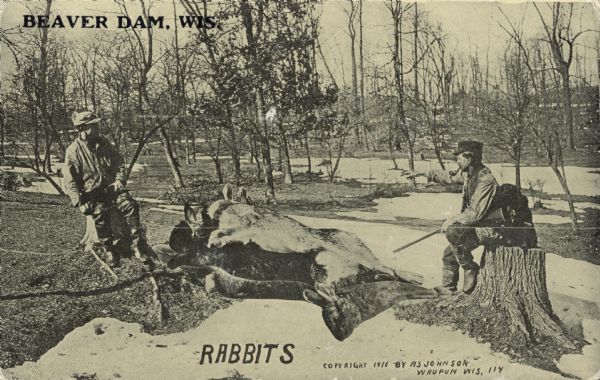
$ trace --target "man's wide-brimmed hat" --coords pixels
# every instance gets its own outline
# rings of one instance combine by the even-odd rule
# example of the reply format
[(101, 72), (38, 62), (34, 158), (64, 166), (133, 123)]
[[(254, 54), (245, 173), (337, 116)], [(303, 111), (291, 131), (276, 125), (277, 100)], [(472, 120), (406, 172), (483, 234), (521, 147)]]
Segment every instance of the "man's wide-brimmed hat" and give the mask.
[(80, 127), (84, 125), (88, 125), (97, 123), (102, 119), (92, 112), (90, 111), (84, 111), (82, 112), (77, 112), (73, 113), (72, 117), (72, 121), (75, 127)]
[(458, 155), (464, 152), (471, 152), (475, 154), (480, 156), (482, 155), (483, 147), (483, 143), (482, 143), (478, 141), (471, 140), (468, 140), (464, 141), (459, 141), (457, 149), (454, 153), (454, 155)]

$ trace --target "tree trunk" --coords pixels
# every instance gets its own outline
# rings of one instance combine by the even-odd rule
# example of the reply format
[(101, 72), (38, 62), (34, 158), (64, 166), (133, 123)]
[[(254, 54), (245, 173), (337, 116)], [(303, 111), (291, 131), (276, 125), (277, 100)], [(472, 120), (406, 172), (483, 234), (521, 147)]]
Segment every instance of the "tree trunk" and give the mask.
[(335, 182), (336, 173), (337, 173), (343, 152), (344, 145), (346, 136), (344, 135), (339, 139), (336, 155), (335, 163), (333, 163), (333, 156), (331, 150), (331, 146), (329, 149), (329, 157), (331, 164), (330, 164), (332, 168), (331, 167), (329, 178), (329, 183), (331, 183)]
[(195, 162), (196, 162), (196, 147), (195, 138), (195, 134), (193, 131), (191, 134), (191, 147), (192, 161)]
[(178, 149), (177, 147), (178, 143), (176, 135), (174, 136), (173, 137), (174, 133), (171, 133), (172, 137), (169, 140), (170, 144), (171, 142), (171, 147), (173, 155), (174, 158), (178, 160), (179, 158)]
[(442, 170), (446, 170), (445, 167), (445, 163), (444, 165), (443, 160), (441, 155), (441, 151), (438, 145), (434, 145), (434, 150), (438, 161)]
[(577, 216), (574, 207), (572, 196), (569, 189), (566, 179), (555, 165), (551, 165), (552, 169), (556, 175), (566, 196), (569, 207), (572, 227), (573, 231), (577, 234), (579, 234), (579, 228), (577, 222)]
[(521, 189), (521, 173), (520, 169), (521, 159), (521, 149), (519, 148), (515, 148), (514, 150), (515, 164), (515, 185), (520, 191)]
[(258, 149), (257, 144), (253, 136), (252, 135), (250, 143), (251, 151), (251, 160), (250, 158), (251, 164), (254, 159), (256, 166), (256, 178), (258, 181), (262, 181), (262, 170), (260, 162)]
[(270, 203), (276, 204), (277, 202), (275, 197), (274, 184), (272, 164), (271, 160), (270, 151), (270, 145), (268, 140), (262, 138), (261, 146), (262, 144), (262, 151), (264, 175), (265, 191), (265, 202)]
[(568, 134), (568, 143), (569, 149), (573, 150), (575, 149), (574, 136), (573, 118), (572, 101), (572, 95), (570, 85), (569, 73), (567, 68), (565, 73), (565, 70), (561, 70), (562, 82), (563, 105), (564, 107), (564, 121), (567, 128)]
[(36, 171), (36, 175), (37, 174), (41, 176), (50, 183), (51, 186), (56, 190), (59, 195), (66, 195), (62, 188), (54, 180), (50, 175), (42, 171)]
[(5, 155), (5, 141), (6, 125), (6, 121), (3, 109), (2, 110), (2, 106), (0, 103), (0, 165), (2, 165), (3, 159)]
[(190, 148), (189, 135), (186, 131), (185, 136), (185, 148), (186, 162), (188, 165), (191, 164), (190, 153)]
[(364, 57), (363, 34), (363, 0), (359, 0), (359, 13), (358, 17), (359, 25), (359, 53), (360, 75), (360, 112), (361, 118), (362, 136), (364, 144), (366, 150), (370, 150), (370, 146), (368, 140), (367, 127), (365, 123), (365, 106), (364, 69)]
[(312, 167), (310, 151), (308, 135), (308, 132), (305, 137), (305, 148), (306, 152), (308, 169), (307, 168), (307, 173), (309, 177), (309, 180), (312, 180)]
[(398, 170), (398, 166), (394, 155), (394, 145), (395, 139), (393, 131), (395, 130), (395, 125), (396, 121), (393, 121), (390, 125), (388, 129), (388, 147), (390, 159), (391, 159), (394, 165), (394, 169)]
[(564, 326), (553, 311), (548, 295), (546, 286), (545, 251), (538, 249), (523, 250), (522, 248), (498, 246), (494, 248), (486, 247), (481, 260), (481, 268), (474, 291), (469, 295), (461, 293), (444, 301), (439, 305), (455, 308), (465, 307), (475, 313), (495, 315), (505, 315), (509, 326), (499, 326), (506, 329), (513, 345), (521, 345), (541, 342), (548, 338), (553, 340), (562, 347), (574, 349), (575, 345), (566, 334)]
[(44, 151), (43, 170), (46, 173), (52, 173), (51, 160), (51, 155), (52, 139), (51, 135), (47, 132), (45, 134), (45, 147)]
[(217, 156), (213, 158), (213, 161), (215, 165), (215, 171), (218, 179), (218, 183), (221, 184), (223, 184), (224, 183), (222, 171), (221, 162), (218, 156)]
[(357, 64), (356, 55), (356, 45), (355, 47), (356, 32), (354, 26), (354, 20), (356, 13), (354, 2), (350, 2), (351, 9), (348, 18), (348, 34), (350, 37), (351, 67), (352, 81), (353, 117), (353, 127), (355, 134), (357, 146), (362, 146), (358, 117), (360, 112), (360, 108), (358, 92)]
[(130, 161), (125, 174), (125, 183), (127, 180), (130, 176), (134, 166), (146, 145), (145, 140), (146, 139), (142, 138), (138, 141), (138, 144)]
[(261, 150), (263, 161), (265, 192), (265, 199), (267, 203), (276, 203), (273, 174), (273, 169), (271, 155), (271, 150), (269, 138), (269, 126), (268, 126), (263, 114), (264, 103), (262, 91), (257, 88), (255, 96), (255, 104), (258, 128), (261, 132), (260, 140), (261, 146)]
[[(365, 104), (364, 71), (364, 57), (363, 34), (363, 0), (359, 0), (359, 15), (358, 19), (359, 23), (359, 53), (360, 75), (360, 98), (361, 96), (360, 109), (361, 115), (365, 115)], [(363, 135), (368, 150), (368, 144), (366, 136), (366, 129), (363, 124)]]
[(279, 148), (281, 153), (280, 158), (280, 163), (283, 169), (284, 175), (284, 182), (287, 184), (293, 184), (293, 178), (290, 160), (289, 153), (288, 142), (286, 137), (285, 132), (281, 123), (278, 123), (279, 130), (281, 139), (281, 143)]
[[(234, 170), (235, 183), (238, 188), (241, 183), (241, 172), (240, 155), (240, 151), (238, 145), (234, 126), (232, 122), (229, 122), (227, 129), (229, 134), (230, 142), (230, 148)], [(232, 116), (229, 116), (230, 121)]]
[[(404, 125), (403, 129), (406, 140), (408, 157), (408, 162), (409, 170), (413, 172), (415, 171), (414, 158), (414, 144), (410, 137), (410, 133), (409, 128), (405, 121), (404, 120)], [(413, 187), (416, 187), (416, 180), (414, 177), (410, 179), (410, 182)]]
[(35, 127), (34, 134), (34, 143), (33, 147), (34, 161), (34, 165), (36, 170), (38, 171), (42, 171), (40, 168), (40, 158), (39, 137), (39, 125), (37, 122), (37, 118), (35, 118), (34, 121), (34, 129)]
[(282, 172), (284, 171), (283, 166), (282, 148), (281, 143), (277, 148), (277, 152), (278, 158), (276, 170)]
[(175, 160), (169, 138), (164, 128), (160, 128), (160, 134), (162, 143), (166, 158), (174, 178), (176, 186), (180, 188), (184, 188), (184, 184), (179, 170), (179, 167)]
[[(419, 25), (418, 12), (418, 3), (414, 2), (414, 15), (413, 24), (414, 28), (413, 51), (413, 68), (412, 68), (414, 76), (414, 91), (415, 101), (419, 102), (419, 90), (418, 65), (418, 29)], [(422, 91), (425, 92), (425, 89)]]

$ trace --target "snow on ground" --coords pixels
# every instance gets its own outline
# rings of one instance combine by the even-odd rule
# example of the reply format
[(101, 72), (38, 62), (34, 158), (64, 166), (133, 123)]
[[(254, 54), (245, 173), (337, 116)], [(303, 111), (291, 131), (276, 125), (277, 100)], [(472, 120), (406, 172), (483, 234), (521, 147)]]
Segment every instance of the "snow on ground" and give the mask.
[(339, 212), (336, 214), (342, 216), (354, 217), (359, 219), (370, 220), (376, 219), (381, 220), (395, 220), (403, 218), (416, 218), (432, 220), (444, 220), (451, 216), (460, 213), (461, 200), (462, 198), (461, 194), (451, 193), (406, 193), (405, 196), (390, 198), (381, 198), (373, 200), (376, 204), (373, 211), (361, 211)]
[(562, 371), (569, 374), (574, 375), (583, 379), (600, 379), (600, 321), (596, 320), (584, 320), (583, 325), (584, 339), (591, 344), (583, 347), (583, 355), (564, 355), (556, 365)]
[(18, 173), (34, 173), (33, 169), (22, 167), (2, 166), (0, 166), (0, 170), (7, 172)]
[[(23, 187), (18, 189), (19, 191), (28, 192), (32, 192), (48, 194), (56, 194), (58, 193), (54, 187), (44, 178), (39, 177), (32, 181), (32, 185), (28, 187)], [(0, 170), (13, 173), (22, 174), (36, 174), (33, 169), (21, 167), (0, 166)], [(65, 183), (64, 182), (64, 178), (61, 176), (52, 175), (52, 177), (57, 184), (64, 190)], [(64, 164), (61, 162), (56, 162), (53, 158), (52, 167), (55, 174), (58, 169), (63, 169)], [(132, 174), (141, 170), (148, 165), (135, 163), (132, 169)], [(129, 184), (134, 183), (134, 181), (130, 179), (128, 182)]]
[[(542, 200), (544, 208), (561, 211), (569, 211), (568, 202), (560, 199), (554, 199)], [(589, 202), (574, 202), (575, 211), (579, 213), (583, 213), (588, 208), (596, 209), (600, 209), (600, 204), (597, 204)], [(534, 200), (529, 196), (529, 204), (532, 205)]]
[[(68, 334), (63, 340), (34, 363), (29, 362), (6, 372), (22, 380), (35, 379), (67, 379), (75, 373), (95, 373), (98, 379), (198, 379), (223, 378), (235, 370), (249, 378), (282, 380), (289, 379), (409, 379), (418, 377), (417, 368), (410, 368), (412, 361), (449, 361), (447, 365), (433, 368), (457, 371), (455, 375), (444, 375), (444, 378), (459, 379), (523, 378), (532, 379), (558, 379), (562, 377), (557, 374), (510, 362), (505, 355), (491, 352), (488, 344), (479, 343), (458, 332), (445, 327), (427, 326), (396, 320), (391, 309), (364, 323), (345, 342), (336, 341), (324, 325), (319, 308), (305, 302), (269, 300), (246, 300), (215, 313), (199, 326), (187, 332), (160, 336), (151, 336), (140, 331), (141, 326), (112, 319), (96, 319)], [(258, 364), (199, 364), (203, 344), (219, 345), (224, 343), (253, 344), (279, 344), (279, 351), (274, 351), (269, 363), (265, 363), (264, 349)], [(294, 359), (289, 365), (280, 363), (281, 347), (288, 343), (294, 344), (292, 352)], [(366, 368), (329, 368), (345, 363), (366, 363)], [(464, 368), (481, 370), (481, 374), (464, 375)], [(389, 362), (388, 368), (374, 368), (374, 362)], [(502, 367), (502, 373), (489, 374), (489, 368)], [(461, 367), (451, 366), (452, 359), (461, 362)], [(405, 362), (405, 368), (396, 368), (395, 362)], [(105, 331), (100, 336), (94, 332), (98, 329)], [(438, 375), (421, 377), (437, 378)]]
[[(392, 160), (372, 159), (342, 158), (340, 164), (337, 175), (341, 178), (348, 179), (352, 178), (364, 183), (407, 183), (406, 179), (400, 175), (400, 171), (394, 170)], [(600, 171), (596, 168), (565, 166), (566, 177), (572, 194), (589, 195), (600, 195)], [(550, 194), (560, 194), (564, 192), (554, 172), (548, 167), (538, 167), (526, 166), (521, 168), (521, 181), (523, 186), (527, 186), (528, 182), (540, 180), (544, 182), (543, 190)], [(504, 163), (487, 164), (492, 171), (499, 183), (514, 183), (514, 166)], [(428, 161), (415, 161), (415, 170), (422, 172), (441, 167), (437, 162), (426, 160)], [(306, 170), (306, 159), (302, 158), (292, 159), (292, 164), (297, 171)], [(407, 159), (397, 159), (399, 168), (408, 168)], [(447, 168), (455, 169), (457, 164), (447, 161)], [(422, 183), (426, 182), (426, 178), (418, 177), (417, 182)], [(321, 162), (323, 158), (313, 158), (313, 162)], [(320, 167), (325, 173), (326, 167)]]
[[(555, 215), (545, 215), (533, 214), (533, 220), (534, 224), (555, 224), (553, 225), (560, 224), (571, 223), (571, 221), (570, 217), (561, 216)], [(563, 227), (566, 228), (571, 228), (569, 227)], [(578, 220), (580, 220), (579, 217)]]
[[(336, 215), (351, 217), (366, 220), (389, 220), (393, 221), (405, 218), (416, 218), (442, 221), (453, 215), (460, 213), (461, 199), (461, 194), (449, 193), (405, 193), (406, 196), (391, 198), (381, 198), (373, 200), (376, 204), (373, 211), (359, 211), (337, 212)], [(556, 215), (540, 215), (534, 213), (533, 218), (534, 224), (559, 224), (570, 223), (570, 218)], [(583, 212), (583, 207), (598, 207), (598, 205), (587, 202), (576, 203), (576, 210)], [(554, 204), (560, 205), (560, 202), (567, 203), (562, 201), (554, 201)], [(530, 199), (529, 205), (534, 204)]]
[[(337, 176), (347, 179), (351, 178), (364, 183), (407, 183), (406, 178), (402, 177), (399, 170), (390, 170), (394, 167), (390, 160), (370, 159), (342, 158)], [(591, 195), (600, 195), (600, 175), (598, 169), (593, 168), (573, 167), (565, 167), (570, 188), (572, 194)], [(527, 186), (527, 180), (544, 180), (544, 192), (551, 194), (562, 194), (563, 190), (551, 169), (546, 167), (522, 167), (522, 180), (523, 186)], [(514, 168), (505, 164), (490, 164), (489, 166), (500, 183), (509, 182), (514, 183)], [(415, 161), (416, 171), (425, 171), (435, 168), (439, 168), (438, 164), (432, 161)], [(292, 160), (293, 170), (298, 171), (305, 170), (306, 159), (297, 158)], [(29, 173), (31, 169), (21, 168), (13, 168), (3, 165), (0, 169), (20, 173)], [(136, 163), (133, 168), (132, 173), (142, 170), (147, 165)], [(408, 168), (407, 159), (398, 159), (398, 163), (400, 168)], [(198, 155), (197, 160), (210, 160), (210, 157)], [(417, 182), (426, 183), (426, 178), (418, 177)], [(44, 192), (48, 191), (46, 187), (40, 187), (40, 191)], [(321, 158), (313, 158), (314, 162), (319, 162)], [(454, 163), (448, 163), (448, 167), (455, 167)], [(230, 158), (230, 156), (223, 156), (222, 159)], [(325, 172), (325, 167), (319, 167)]]
[[(196, 143), (202, 143), (206, 142), (206, 139), (202, 138), (195, 138), (194, 141)], [(147, 145), (159, 145), (163, 143), (160, 141), (152, 141), (154, 142), (149, 142), (145, 144)], [(138, 144), (137, 142), (133, 142), (129, 144), (137, 146)], [(183, 140), (182, 142), (184, 142)]]

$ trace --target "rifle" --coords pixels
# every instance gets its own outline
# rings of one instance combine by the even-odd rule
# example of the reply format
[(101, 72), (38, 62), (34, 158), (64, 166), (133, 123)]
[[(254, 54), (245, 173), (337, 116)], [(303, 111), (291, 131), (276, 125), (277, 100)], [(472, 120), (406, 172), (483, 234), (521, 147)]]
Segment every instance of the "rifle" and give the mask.
[(436, 229), (419, 238), (412, 241), (400, 247), (393, 250), (393, 254), (401, 251), (413, 245), (430, 237), (440, 232), (440, 228), (436, 228)]

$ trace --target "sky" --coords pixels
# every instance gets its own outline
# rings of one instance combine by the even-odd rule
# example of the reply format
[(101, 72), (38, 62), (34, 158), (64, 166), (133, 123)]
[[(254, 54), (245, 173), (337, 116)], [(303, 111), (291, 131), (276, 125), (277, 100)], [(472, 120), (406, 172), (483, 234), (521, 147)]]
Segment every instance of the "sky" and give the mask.
[[(475, 52), (481, 57), (487, 56), (492, 68), (499, 64), (506, 46), (507, 35), (500, 25), (508, 25), (500, 10), (501, 8), (513, 24), (523, 23), (524, 36), (539, 36), (542, 31), (540, 19), (531, 3), (479, 1), (419, 1), (418, 8), (432, 24), (440, 24), (448, 39), (447, 46), (455, 55), (467, 57)], [(332, 0), (325, 0), (322, 7), (320, 41), (325, 57), (339, 84), (350, 83), (350, 41), (346, 32), (347, 17), (343, 8), (348, 6), (346, 1)], [(380, 65), (390, 61), (391, 31), (391, 15), (382, 0), (364, 0), (364, 35), (366, 60)], [(583, 61), (582, 66), (589, 75), (597, 74), (597, 40), (599, 33), (599, 14), (591, 2), (577, 2), (575, 5), (574, 28), (596, 30), (583, 35), (579, 40), (577, 50)], [(111, 18), (109, 28), (115, 25), (114, 20), (119, 12), (113, 0), (54, 0), (53, 8), (56, 15), (105, 15)], [(27, 10), (35, 1), (6, 0), (0, 3), (0, 26), (5, 29), (20, 25)], [(156, 15), (165, 15), (166, 18), (173, 17), (173, 5), (171, 0), (154, 0), (152, 13)], [(77, 41), (86, 39), (104, 30), (87, 29), (64, 29), (67, 38)], [(0, 51), (0, 74), (12, 70), (11, 58), (5, 49)], [(168, 40), (174, 29), (157, 31), (156, 36)], [(547, 15), (548, 3), (538, 2), (540, 10)], [(131, 8), (131, 14), (139, 13), (134, 6), (137, 2), (126, 0)], [(191, 29), (180, 31), (182, 38), (195, 32)], [(185, 9), (178, 5), (178, 15), (186, 15)], [(593, 76), (592, 81), (597, 82), (597, 75)]]

